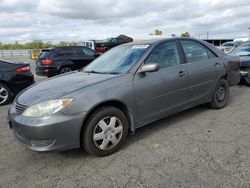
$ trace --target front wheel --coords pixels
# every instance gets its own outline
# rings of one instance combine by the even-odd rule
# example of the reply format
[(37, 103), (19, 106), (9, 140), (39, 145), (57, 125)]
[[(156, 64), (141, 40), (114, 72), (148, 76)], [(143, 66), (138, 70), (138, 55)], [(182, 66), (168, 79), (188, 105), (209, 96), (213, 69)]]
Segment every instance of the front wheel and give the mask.
[(93, 113), (88, 119), (83, 130), (82, 135), (82, 146), (88, 153), (99, 156), (104, 156), (109, 155), (119, 150), (126, 138), (128, 134), (128, 121), (126, 117), (123, 112), (116, 108), (111, 106), (105, 106), (100, 108)]
[(222, 80), (219, 80), (216, 86), (215, 92), (214, 92), (212, 100), (210, 103), (210, 106), (215, 109), (219, 109), (223, 108), (227, 105), (229, 98), (229, 87), (228, 82), (224, 79), (220, 79)]

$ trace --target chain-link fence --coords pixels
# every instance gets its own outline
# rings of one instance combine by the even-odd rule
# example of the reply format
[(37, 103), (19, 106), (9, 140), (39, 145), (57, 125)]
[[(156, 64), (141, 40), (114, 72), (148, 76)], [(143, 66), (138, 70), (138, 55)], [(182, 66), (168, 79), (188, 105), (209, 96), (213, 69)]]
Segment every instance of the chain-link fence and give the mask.
[(10, 57), (21, 56), (30, 57), (31, 55), (31, 51), (33, 51), (29, 49), (25, 50), (27, 49), (23, 50), (0, 50), (0, 57)]

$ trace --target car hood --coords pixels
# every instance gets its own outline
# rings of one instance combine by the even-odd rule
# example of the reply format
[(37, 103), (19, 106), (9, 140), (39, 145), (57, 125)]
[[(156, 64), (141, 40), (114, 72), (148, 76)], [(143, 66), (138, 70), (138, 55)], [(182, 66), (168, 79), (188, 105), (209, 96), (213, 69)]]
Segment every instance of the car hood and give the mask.
[(69, 96), (69, 94), (86, 87), (101, 82), (112, 79), (122, 75), (100, 74), (91, 73), (79, 72), (72, 72), (74, 73), (69, 73), (65, 75), (58, 76), (54, 78), (49, 79), (36, 84), (25, 90), (20, 94), (17, 96), (16, 101), (17, 103), (28, 106), (42, 102), (55, 99), (62, 98), (65, 96)]

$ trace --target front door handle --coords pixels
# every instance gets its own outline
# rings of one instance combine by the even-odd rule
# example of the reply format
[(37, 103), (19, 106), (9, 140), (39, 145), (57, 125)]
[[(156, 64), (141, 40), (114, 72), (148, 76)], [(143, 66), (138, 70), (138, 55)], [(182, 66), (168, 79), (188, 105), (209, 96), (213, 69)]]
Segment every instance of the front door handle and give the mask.
[(218, 62), (217, 61), (214, 65), (217, 67), (220, 67), (220, 63)]
[(183, 77), (187, 74), (183, 71), (180, 71), (178, 74), (179, 77)]

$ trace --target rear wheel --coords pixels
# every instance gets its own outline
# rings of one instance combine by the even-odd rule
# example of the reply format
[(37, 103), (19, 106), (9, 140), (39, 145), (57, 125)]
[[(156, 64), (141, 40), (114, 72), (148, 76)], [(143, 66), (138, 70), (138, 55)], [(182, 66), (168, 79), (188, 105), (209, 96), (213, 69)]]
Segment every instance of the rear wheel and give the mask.
[(68, 66), (64, 66), (59, 69), (59, 74), (61, 74), (72, 71), (72, 68)]
[(229, 98), (229, 87), (228, 82), (224, 79), (220, 79), (222, 80), (219, 80), (216, 86), (215, 92), (214, 92), (212, 100), (210, 103), (210, 106), (215, 109), (219, 109), (223, 108), (227, 105)]
[(107, 106), (100, 108), (93, 113), (88, 120), (83, 130), (82, 137), (82, 146), (88, 153), (99, 156), (104, 156), (109, 155), (117, 151), (122, 145), (126, 138), (128, 134), (128, 121), (126, 117), (123, 112), (116, 108), (111, 106)]
[(3, 105), (8, 104), (10, 101), (12, 97), (11, 96), (11, 92), (9, 88), (9, 87), (4, 84), (0, 83), (0, 106)]

